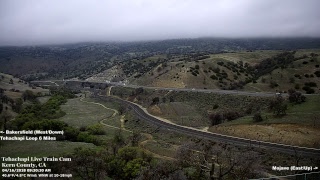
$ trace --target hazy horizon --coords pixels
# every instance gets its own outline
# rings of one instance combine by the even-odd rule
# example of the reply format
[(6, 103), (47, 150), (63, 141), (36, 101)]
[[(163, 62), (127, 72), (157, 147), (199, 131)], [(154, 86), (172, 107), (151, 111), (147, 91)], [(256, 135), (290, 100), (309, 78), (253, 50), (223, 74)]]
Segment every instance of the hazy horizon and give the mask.
[(237, 1), (225, 0), (198, 0), (165, 0), (161, 1), (133, 0), (106, 1), (98, 0), (89, 1), (85, 0), (55, 1), (44, 0), (40, 1), (32, 0), (28, 1), (10, 0), (1, 0), (0, 5), (0, 46), (48, 45), (53, 44), (68, 44), (90, 42), (118, 42), (151, 41), (175, 39), (204, 38), (285, 38), (308, 37), (320, 37), (320, 14), (318, 10), (320, 6), (320, 1), (314, 0), (284, 0), (280, 1), (272, 0), (257, 1), (253, 0), (241, 0)]

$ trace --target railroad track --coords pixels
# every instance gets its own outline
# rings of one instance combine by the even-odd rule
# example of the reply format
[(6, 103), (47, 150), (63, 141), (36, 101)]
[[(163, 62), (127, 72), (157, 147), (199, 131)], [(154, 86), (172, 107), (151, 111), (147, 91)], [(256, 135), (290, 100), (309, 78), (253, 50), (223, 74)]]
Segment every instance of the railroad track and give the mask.
[(139, 118), (148, 122), (155, 125), (160, 126), (169, 130), (189, 135), (220, 142), (225, 143), (236, 145), (253, 147), (257, 148), (261, 148), (279, 151), (291, 154), (297, 154), (307, 156), (315, 157), (320, 156), (320, 149), (304, 147), (290, 145), (261, 141), (242, 138), (231, 136), (215, 133), (208, 132), (197, 129), (190, 127), (183, 126), (164, 121), (159, 118), (155, 116), (151, 115), (139, 105), (119, 98), (111, 96), (106, 96), (98, 95), (101, 97), (108, 98), (130, 107)]

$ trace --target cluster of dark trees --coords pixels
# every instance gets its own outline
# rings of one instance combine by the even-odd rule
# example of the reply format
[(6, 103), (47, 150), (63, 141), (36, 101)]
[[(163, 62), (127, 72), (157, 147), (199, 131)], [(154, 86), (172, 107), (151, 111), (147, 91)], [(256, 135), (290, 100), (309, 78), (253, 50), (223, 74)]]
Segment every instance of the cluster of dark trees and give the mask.
[[(39, 96), (41, 96), (41, 94), (34, 94), (32, 91), (28, 90), (24, 91), (22, 95), (22, 98), (19, 98), (15, 99), (11, 98), (4, 94), (5, 89), (0, 88), (0, 100), (3, 107), (4, 105), (2, 104), (5, 104), (10, 107), (11, 107), (12, 110), (17, 113), (20, 113), (22, 109), (22, 106), (23, 102), (28, 101), (32, 102), (36, 102), (37, 100), (36, 98)], [(17, 90), (11, 89), (11, 91), (18, 92)]]
[(288, 92), (289, 96), (288, 98), (289, 102), (298, 104), (302, 103), (306, 101), (306, 97), (304, 95), (303, 96), (301, 92), (296, 91), (293, 89), (289, 89)]
[(58, 173), (66, 173), (66, 171), (72, 173), (74, 178), (75, 177), (82, 179), (94, 180), (111, 178), (112, 179), (133, 179), (139, 176), (141, 172), (153, 163), (154, 163), (152, 156), (147, 154), (138, 147), (123, 146), (114, 153), (107, 147), (103, 148), (99, 150), (93, 149), (89, 149), (77, 148), (73, 153), (69, 155), (65, 155), (64, 157), (72, 158), (72, 162), (60, 162), (50, 163), (49, 165), (53, 172)]
[(316, 91), (312, 88), (317, 87), (317, 84), (314, 82), (308, 82), (306, 83), (305, 83), (302, 89), (306, 91), (307, 94), (312, 94)]
[(268, 59), (263, 60), (251, 70), (255, 72), (256, 77), (259, 77), (265, 74), (267, 74), (280, 67), (283, 68), (287, 67), (288, 65), (292, 63), (295, 59), (294, 57), (295, 51), (291, 52), (288, 52), (288, 51), (279, 54), (271, 58), (266, 58)]
[(199, 73), (199, 65), (195, 65), (195, 67), (190, 67), (190, 71), (192, 75), (197, 76)]
[[(149, 60), (151, 61), (147, 63), (145, 60), (144, 63), (141, 61), (134, 61), (137, 59), (134, 59), (128, 60), (123, 62), (122, 68), (124, 73), (127, 77), (131, 77), (132, 75), (136, 75), (133, 77), (138, 78), (146, 73), (151, 71), (153, 69), (158, 66), (157, 72), (161, 74), (161, 71), (167, 68), (167, 61), (171, 60), (167, 58), (159, 58), (156, 60)], [(159, 66), (160, 64), (162, 66)], [(140, 58), (136, 58), (138, 59)]]
[(230, 110), (223, 110), (210, 114), (209, 113), (209, 118), (212, 126), (220, 124), (224, 122), (225, 121), (231, 121), (243, 116), (243, 114), (238, 112), (237, 110), (232, 110), (228, 109)]
[(41, 130), (47, 130), (47, 128), (55, 128), (51, 130), (58, 130), (61, 126), (62, 123), (58, 121), (54, 121), (51, 119), (55, 119), (61, 117), (66, 114), (60, 109), (60, 105), (66, 102), (66, 98), (64, 96), (60, 95), (53, 95), (45, 104), (41, 104), (37, 102), (31, 105), (25, 107), (21, 112), (14, 120), (10, 122), (10, 128), (14, 130), (31, 129), (38, 128)]
[[(281, 116), (279, 117), (286, 115), (287, 108), (288, 106), (288, 102), (293, 104), (300, 104), (306, 101), (306, 97), (300, 92), (297, 91), (293, 89), (289, 89), (288, 92), (288, 96), (289, 94), (287, 101), (279, 92), (274, 98), (270, 99), (268, 107), (268, 110), (272, 112), (275, 116)], [(220, 124), (224, 122), (225, 121), (231, 121), (240, 117), (247, 115), (253, 114), (253, 118), (252, 116), (254, 122), (260, 122), (264, 120), (262, 117), (261, 113), (261, 109), (257, 109), (253, 110), (252, 107), (248, 106), (248, 107), (245, 111), (241, 112), (237, 110), (222, 110), (209, 114), (209, 119), (212, 126)]]
[(99, 149), (90, 149), (78, 148), (71, 154), (64, 155), (63, 157), (73, 158), (71, 162), (56, 162), (48, 164), (54, 173), (72, 173), (74, 177), (78, 177), (82, 179), (106, 179), (110, 178), (115, 179), (199, 179), (234, 179), (238, 178), (243, 179), (259, 177), (259, 163), (261, 162), (257, 153), (253, 151), (241, 150), (225, 145), (218, 144), (207, 141), (202, 141), (197, 143), (193, 142), (181, 145), (178, 149), (173, 160), (167, 160), (155, 159), (149, 154), (144, 152), (141, 148), (123, 143), (123, 139), (119, 141), (117, 134), (112, 141), (119, 144), (119, 147), (115, 152), (111, 146), (106, 146)]
[[(23, 93), (22, 97), (14, 101), (11, 105), (14, 112), (20, 113), (11, 121), (12, 115), (10, 117), (5, 114), (5, 111), (1, 116), (1, 126), (5, 132), (6, 129), (17, 130), (36, 130), (64, 130), (64, 136), (57, 136), (57, 140), (65, 140), (83, 142), (93, 143), (97, 145), (103, 144), (103, 141), (97, 138), (95, 135), (101, 135), (105, 133), (104, 129), (101, 125), (97, 124), (91, 126), (79, 128), (72, 127), (65, 123), (61, 121), (57, 120), (57, 118), (64, 116), (65, 112), (62, 111), (60, 107), (62, 104), (66, 103), (68, 98), (73, 98), (76, 96), (69, 90), (60, 88), (60, 89), (50, 89), (51, 98), (44, 104), (40, 104), (36, 99), (37, 96), (33, 94), (33, 92), (28, 90)], [(3, 103), (7, 104), (6, 100), (7, 96), (2, 96), (1, 112), (4, 106)], [(23, 101), (29, 101), (32, 103), (23, 108)], [(9, 98), (8, 103), (11, 99)]]

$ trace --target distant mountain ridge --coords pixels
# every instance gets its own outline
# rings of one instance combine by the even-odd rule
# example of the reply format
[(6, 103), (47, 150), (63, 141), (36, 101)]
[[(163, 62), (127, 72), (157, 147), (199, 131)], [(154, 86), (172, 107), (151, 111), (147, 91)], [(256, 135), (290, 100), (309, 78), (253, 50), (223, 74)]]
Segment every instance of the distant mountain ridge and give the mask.
[(116, 65), (123, 64), (128, 61), (139, 60), (158, 55), (166, 55), (166, 59), (178, 55), (202, 54), (203, 55), (225, 52), (261, 50), (290, 50), (301, 49), (320, 48), (320, 38), (249, 38), (245, 39), (211, 38), (199, 38), (195, 39), (179, 39), (156, 41), (131, 42), (89, 43), (81, 43), (62, 45), (38, 46), (8, 47), (0, 47), (0, 71), (11, 74), (26, 80), (55, 79), (61, 79), (74, 78), (85, 79), (102, 72)]

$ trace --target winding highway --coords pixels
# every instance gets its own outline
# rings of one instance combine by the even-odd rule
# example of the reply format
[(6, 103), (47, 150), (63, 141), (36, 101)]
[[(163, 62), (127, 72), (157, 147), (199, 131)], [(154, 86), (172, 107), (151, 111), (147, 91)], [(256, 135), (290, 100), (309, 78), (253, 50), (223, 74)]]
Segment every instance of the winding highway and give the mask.
[(131, 108), (137, 116), (141, 119), (146, 121), (150, 123), (161, 127), (170, 130), (188, 135), (220, 142), (225, 143), (236, 145), (253, 147), (274, 150), (283, 152), (291, 154), (295, 154), (300, 155), (315, 157), (320, 156), (320, 149), (304, 147), (295, 146), (276, 143), (261, 141), (242, 138), (209, 132), (189, 127), (178, 125), (149, 114), (145, 109), (139, 105), (116, 97), (110, 96), (106, 96), (98, 95), (101, 97), (108, 98), (125, 105)]
[[(274, 150), (292, 154), (296, 154), (314, 157), (320, 157), (320, 149), (288, 145), (276, 143), (248, 139), (231, 136), (220, 134), (204, 131), (190, 127), (183, 126), (172, 123), (170, 121), (166, 121), (158, 117), (154, 116), (150, 114), (141, 106), (135, 103), (124, 100), (116, 97), (110, 96), (106, 96), (98, 95), (101, 97), (108, 98), (130, 107), (140, 119), (144, 120), (152, 124), (177, 132), (197, 137), (236, 145), (253, 147)], [(105, 84), (117, 86), (121, 86), (135, 88), (142, 87), (148, 89), (162, 90), (175, 91), (188, 91), (209, 93), (228, 94), (240, 95), (257, 96), (266, 97), (275, 96), (275, 93), (267, 92), (247, 92), (243, 91), (223, 90), (201, 89), (191, 89), (169, 88), (150, 87), (130, 85), (125, 85), (117, 83), (101, 83)], [(49, 82), (58, 86), (58, 84), (70, 82), (76, 82), (80, 83), (89, 81), (49, 81)], [(39, 83), (44, 82), (48, 83), (48, 81), (35, 81), (35, 83)], [(288, 94), (282, 94), (285, 96)]]

